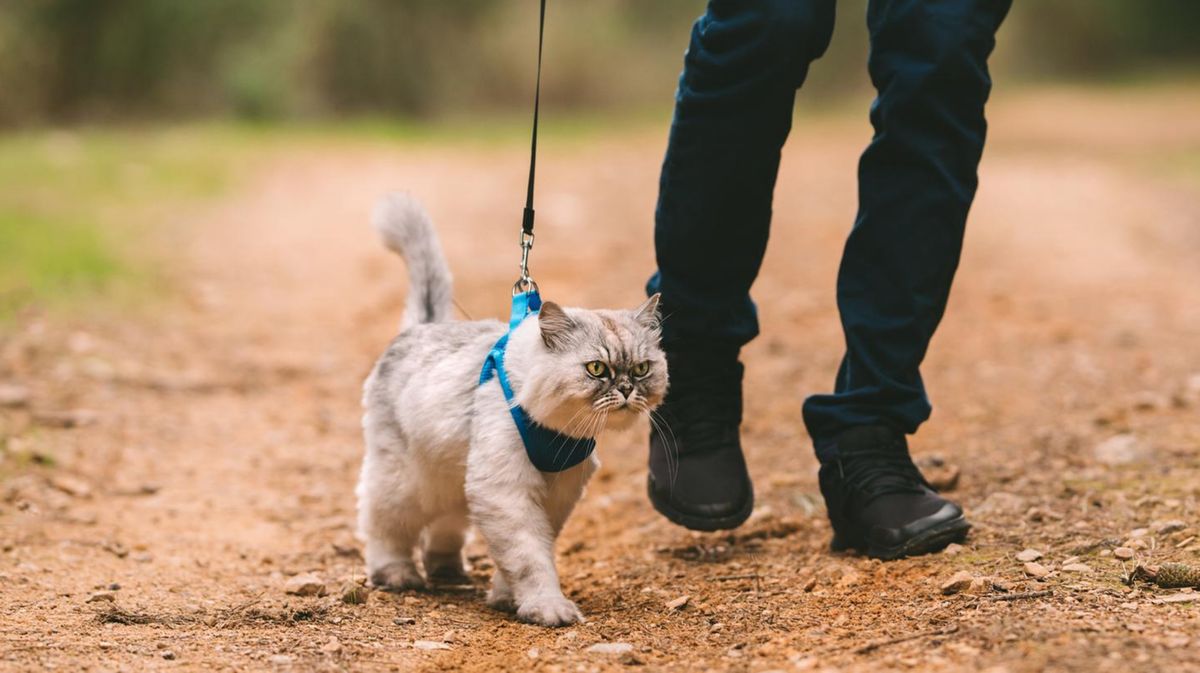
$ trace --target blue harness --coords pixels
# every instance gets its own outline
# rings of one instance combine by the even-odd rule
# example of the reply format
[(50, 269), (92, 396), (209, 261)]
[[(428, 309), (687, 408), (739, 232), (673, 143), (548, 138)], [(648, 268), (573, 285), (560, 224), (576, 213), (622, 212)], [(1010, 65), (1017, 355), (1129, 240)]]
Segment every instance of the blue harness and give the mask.
[(595, 440), (591, 438), (577, 438), (554, 431), (533, 421), (525, 410), (516, 403), (511, 385), (504, 367), (504, 358), (509, 338), (514, 330), (527, 318), (538, 313), (542, 303), (536, 289), (514, 294), (508, 332), (497, 341), (490, 351), (484, 363), (480, 377), (480, 385), (487, 383), (493, 376), (497, 378), (513, 419), (530, 460), (540, 472), (560, 472), (575, 466), (589, 457), (595, 449)]

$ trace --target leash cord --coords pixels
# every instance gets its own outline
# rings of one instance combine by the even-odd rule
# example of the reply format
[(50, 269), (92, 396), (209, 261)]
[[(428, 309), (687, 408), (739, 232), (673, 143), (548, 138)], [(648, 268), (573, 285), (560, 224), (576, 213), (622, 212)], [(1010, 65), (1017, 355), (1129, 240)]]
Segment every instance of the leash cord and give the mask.
[(531, 139), (530, 164), (525, 207), (523, 213), (520, 243), (522, 250), (520, 266), (521, 275), (513, 289), (514, 294), (536, 289), (536, 285), (529, 273), (528, 266), (529, 254), (534, 242), (534, 221), (535, 217), (534, 200), (540, 98), (540, 83), (544, 37), (545, 16), (547, 0), (540, 0), (537, 63)]
[(525, 235), (532, 235), (534, 223), (534, 197), (540, 96), (540, 81), (542, 65), (542, 54), (543, 50), (546, 0), (541, 0), (540, 5), (537, 65), (532, 131), (531, 138), (531, 153), (526, 202), (524, 212), (522, 230)]

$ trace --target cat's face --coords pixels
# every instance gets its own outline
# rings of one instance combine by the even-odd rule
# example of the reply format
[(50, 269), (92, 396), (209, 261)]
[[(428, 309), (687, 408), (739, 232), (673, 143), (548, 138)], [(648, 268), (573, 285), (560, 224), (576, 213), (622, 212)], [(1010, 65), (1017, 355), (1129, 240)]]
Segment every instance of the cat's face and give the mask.
[(593, 436), (605, 427), (620, 428), (628, 426), (640, 415), (647, 415), (661, 404), (667, 388), (666, 358), (660, 346), (659, 296), (655, 295), (634, 310), (565, 310), (552, 302), (545, 302), (538, 316), (539, 329), (545, 349), (530, 380), (536, 391), (529, 409), (540, 422), (571, 436)]

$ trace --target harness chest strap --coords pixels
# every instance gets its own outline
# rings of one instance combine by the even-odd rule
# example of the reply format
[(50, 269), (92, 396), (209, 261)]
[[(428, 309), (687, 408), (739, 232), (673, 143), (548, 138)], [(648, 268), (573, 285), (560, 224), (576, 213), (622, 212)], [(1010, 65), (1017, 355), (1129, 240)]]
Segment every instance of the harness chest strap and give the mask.
[(479, 382), (482, 386), (493, 378), (497, 378), (515, 424), (531, 463), (541, 472), (560, 472), (575, 466), (590, 456), (595, 449), (595, 440), (591, 438), (578, 438), (557, 432), (533, 421), (525, 409), (518, 405), (504, 366), (504, 359), (509, 338), (515, 329), (526, 319), (537, 314), (541, 306), (540, 294), (534, 290), (514, 294), (508, 331), (493, 346), (484, 362)]

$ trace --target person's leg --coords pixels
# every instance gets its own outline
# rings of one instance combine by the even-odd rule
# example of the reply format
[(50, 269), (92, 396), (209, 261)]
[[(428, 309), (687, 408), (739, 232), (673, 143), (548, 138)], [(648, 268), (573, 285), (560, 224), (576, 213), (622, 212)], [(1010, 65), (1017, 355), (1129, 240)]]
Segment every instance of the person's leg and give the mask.
[[(932, 411), (918, 370), (945, 309), (960, 254), (966, 218), (977, 187), (977, 167), (982, 154), (986, 130), (984, 107), (992, 86), (986, 62), (995, 44), (994, 37), (1012, 0), (871, 0), (867, 16), (871, 39), (870, 74), (879, 94), (870, 113), (876, 134), (861, 160), (859, 172), (859, 213), (845, 248), (838, 279), (838, 301), (847, 349), (832, 394), (811, 396), (804, 405), (804, 418), (823, 465), (844, 459), (848, 447), (890, 445), (907, 460), (904, 434), (913, 433)], [(859, 476), (870, 491), (902, 491), (902, 474), (879, 488), (882, 468)], [(927, 497), (925, 510), (947, 501)], [(918, 480), (905, 466), (896, 469)], [(863, 426), (876, 426), (871, 432), (862, 432)]]
[(870, 112), (875, 135), (862, 157), (859, 170), (859, 213), (845, 247), (838, 279), (838, 299), (847, 350), (838, 373), (833, 394), (809, 397), (803, 410), (812, 437), (823, 440), (855, 425), (884, 424), (911, 435), (932, 411), (918, 370), (943, 313), (960, 254), (967, 214), (977, 187), (977, 168), (983, 149), (986, 130), (984, 108), (991, 86), (986, 60), (994, 47), (994, 36), (1012, 0), (871, 0), (868, 17), (871, 39), (870, 74), (879, 94)]
[(648, 292), (662, 292), (663, 340), (669, 359), (671, 388), (661, 413), (668, 428), (657, 428), (651, 437), (650, 496), (657, 509), (676, 523), (704, 530), (735, 527), (748, 515), (754, 501), (737, 434), (741, 416), (739, 348), (758, 333), (755, 309), (749, 294), (765, 251), (780, 150), (790, 130), (795, 90), (803, 83), (810, 63), (824, 52), (832, 33), (835, 0), (710, 0), (706, 14), (695, 23), (678, 88), (676, 109), (662, 171), (655, 234), (658, 270), (648, 284)]
[(655, 233), (658, 269), (648, 284), (649, 293), (662, 292), (664, 345), (711, 343), (738, 348), (758, 334), (756, 314), (749, 293), (765, 251), (780, 152), (791, 126), (795, 92), (807, 76), (809, 64), (823, 53), (832, 34), (835, 0), (710, 0), (706, 14), (695, 22), (676, 96), (676, 106), (660, 180)]

